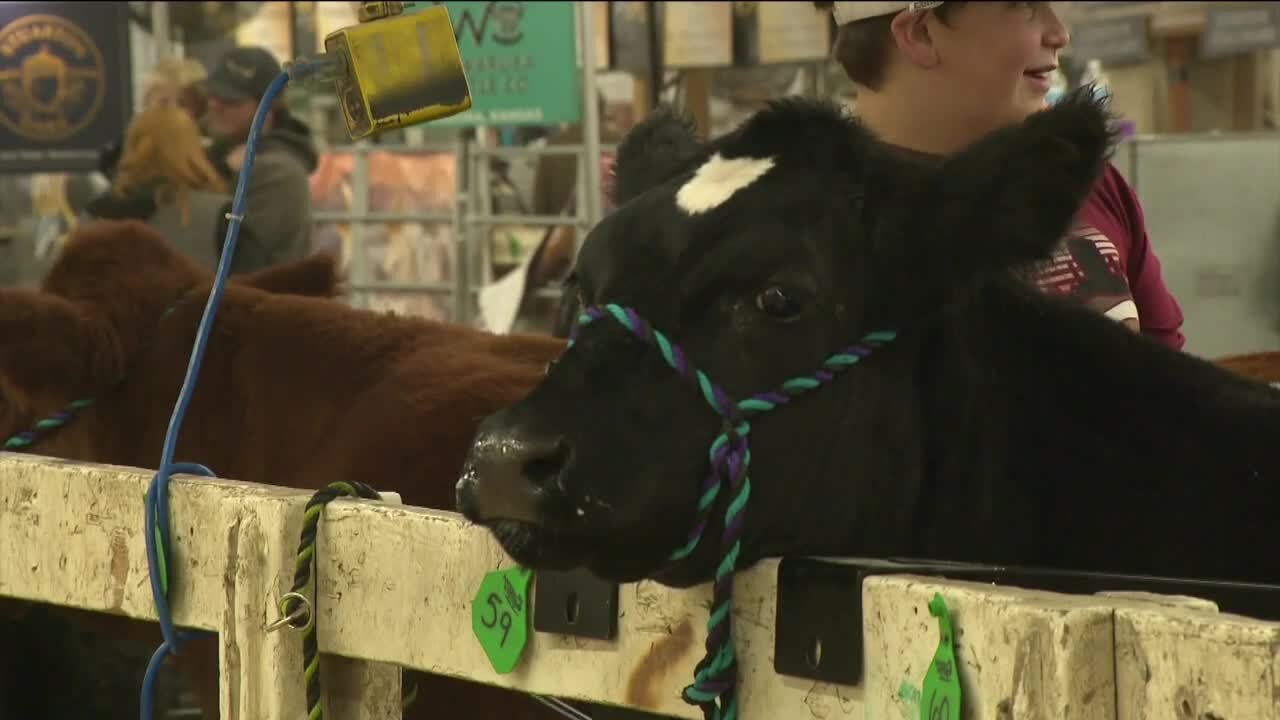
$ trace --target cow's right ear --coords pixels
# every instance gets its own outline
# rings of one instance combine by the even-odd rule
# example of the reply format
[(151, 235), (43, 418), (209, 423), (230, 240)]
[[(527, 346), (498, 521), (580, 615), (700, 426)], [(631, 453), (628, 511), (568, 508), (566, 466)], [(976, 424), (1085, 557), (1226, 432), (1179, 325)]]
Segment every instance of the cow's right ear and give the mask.
[(940, 253), (956, 275), (1014, 267), (1050, 257), (1103, 170), (1116, 139), (1105, 104), (1086, 87), (1072, 92), (1052, 108), (1037, 112), (1018, 125), (997, 130), (948, 159), (941, 167), (934, 196), (927, 201), (935, 228), (930, 234), (943, 244), (929, 251)]
[(95, 396), (123, 376), (126, 360), (120, 339), (105, 318), (92, 316), (63, 298), (26, 289), (0, 289), (0, 372), (7, 393), (16, 396), (27, 392), (28, 396), (55, 391), (78, 397)]
[(318, 252), (303, 258), (278, 263), (259, 270), (232, 276), (229, 280), (239, 285), (251, 287), (274, 294), (280, 294), (330, 298), (340, 294), (343, 279), (334, 256), (325, 252)]
[(614, 171), (615, 178), (612, 196), (615, 205), (620, 205), (673, 177), (701, 153), (702, 146), (697, 137), (694, 122), (690, 117), (673, 109), (663, 106), (656, 109), (630, 131), (619, 145)]

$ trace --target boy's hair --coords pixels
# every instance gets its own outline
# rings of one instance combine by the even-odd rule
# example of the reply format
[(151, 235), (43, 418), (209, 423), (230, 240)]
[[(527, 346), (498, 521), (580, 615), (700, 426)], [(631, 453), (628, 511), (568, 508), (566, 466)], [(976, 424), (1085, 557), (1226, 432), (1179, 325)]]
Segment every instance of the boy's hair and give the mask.
[[(851, 81), (870, 90), (877, 90), (882, 83), (893, 42), (890, 26), (896, 13), (890, 13), (844, 24), (838, 27), (833, 52), (835, 58), (843, 68)], [(942, 4), (932, 10), (942, 23), (946, 24), (950, 12), (963, 2), (948, 2)], [(830, 11), (834, 3), (830, 0), (814, 0), (813, 5), (820, 9)]]

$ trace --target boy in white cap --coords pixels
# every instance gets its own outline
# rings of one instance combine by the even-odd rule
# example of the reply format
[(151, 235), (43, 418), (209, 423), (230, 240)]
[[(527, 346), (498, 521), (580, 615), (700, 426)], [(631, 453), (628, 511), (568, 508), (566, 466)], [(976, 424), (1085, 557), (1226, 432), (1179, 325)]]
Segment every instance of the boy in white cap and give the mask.
[[(1052, 72), (1058, 65), (1058, 52), (1068, 44), (1070, 34), (1052, 4), (1048, 2), (814, 2), (815, 6), (831, 9), (839, 29), (833, 53), (858, 88), (857, 113), (864, 125), (887, 144), (924, 160), (939, 160), (998, 128), (1017, 123), (1044, 107)], [(1175, 349), (1183, 348), (1182, 312), (1162, 280), (1159, 262), (1149, 244), (1140, 203), (1119, 172), (1109, 162), (1056, 256), (1036, 269), (1035, 283), (1045, 291), (1065, 295)]]

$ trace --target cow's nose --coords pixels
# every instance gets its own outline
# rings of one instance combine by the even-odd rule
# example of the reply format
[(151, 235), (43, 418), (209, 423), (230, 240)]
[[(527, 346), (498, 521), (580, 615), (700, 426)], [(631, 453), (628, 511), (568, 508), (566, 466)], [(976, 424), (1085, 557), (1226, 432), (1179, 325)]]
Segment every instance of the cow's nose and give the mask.
[(505, 424), (495, 417), (483, 423), (478, 430), (456, 491), (458, 510), (473, 521), (515, 520), (536, 524), (543, 522), (542, 505), (548, 495), (564, 491), (560, 479), (570, 456), (570, 449), (563, 436)]

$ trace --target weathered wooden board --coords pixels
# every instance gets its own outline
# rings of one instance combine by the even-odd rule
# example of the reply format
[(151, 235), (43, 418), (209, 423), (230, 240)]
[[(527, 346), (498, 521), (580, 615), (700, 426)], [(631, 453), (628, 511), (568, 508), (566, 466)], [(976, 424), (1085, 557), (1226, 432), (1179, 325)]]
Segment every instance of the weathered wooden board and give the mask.
[(867, 647), (868, 703), (875, 708), (875, 718), (920, 719), (919, 703), (921, 684), (938, 641), (938, 623), (927, 609), (935, 591), (942, 594), (952, 615), (959, 674), (964, 695), (964, 717), (1000, 720), (1111, 720), (1114, 716), (1112, 612), (1099, 598), (1073, 596), (966, 582), (947, 582), (907, 576), (868, 579), (864, 588), (864, 607), (871, 608), (866, 617)]
[[(0, 495), (0, 594), (151, 620), (155, 620), (143, 535), (145, 494), (150, 478), (140, 471), (30, 456), (8, 455), (2, 461), (3, 482)], [(175, 570), (172, 591), (174, 621), (184, 627), (216, 631), (223, 623), (224, 585), (228, 549), (235, 544), (240, 495), (267, 500), (287, 497), (269, 488), (186, 480), (171, 484), (172, 533), (182, 560)], [(199, 533), (199, 542), (188, 542)]]
[[(532, 637), (521, 665), (508, 676), (493, 673), (470, 631), (470, 605), (484, 573), (510, 564), (484, 529), (468, 525), (456, 515), (413, 508), (347, 504), (330, 508), (321, 536), (321, 646), (339, 654), (385, 661), (533, 692), (623, 705), (674, 717), (700, 719), (702, 714), (679, 699), (702, 655), (710, 587), (676, 591), (649, 581), (622, 586), (618, 638), (608, 642), (542, 634)], [(1012, 711), (1015, 717), (1109, 720), (1115, 715), (1111, 610), (1103, 599), (901, 576), (872, 578), (863, 585), (867, 679), (861, 687), (841, 686), (782, 676), (773, 670), (776, 561), (767, 561), (739, 575), (735, 585), (734, 632), (742, 671), (741, 712), (742, 719), (791, 717), (844, 718), (919, 718), (918, 689), (938, 641), (937, 625), (926, 609), (935, 592), (941, 592), (955, 611), (963, 676), (972, 711), (965, 717), (986, 718)]]
[[(221, 678), (221, 717), (228, 719), (305, 717), (300, 639), (293, 632), (265, 633), (263, 628), (276, 617), (275, 598), (289, 589), (307, 493), (259, 485), (179, 476), (170, 483), (174, 570), (170, 595), (174, 620), (180, 627), (218, 631)], [(127, 618), (155, 621), (143, 536), (145, 495), (152, 474), (135, 469), (69, 462), (35, 456), (0, 453), (0, 595), (85, 609)], [(400, 672), (394, 666), (324, 660), (323, 670), (331, 690), (325, 695), (337, 717), (382, 720), (399, 718)], [(95, 628), (136, 633), (139, 628), (111, 625), (107, 616)], [(162, 642), (158, 626), (152, 625), (154, 642)]]
[[(1220, 615), (1203, 603), (1180, 598), (1066, 595), (910, 576), (877, 576), (864, 583), (865, 681), (855, 688), (780, 676), (773, 669), (776, 562), (768, 561), (740, 574), (735, 585), (734, 629), (742, 669), (741, 719), (781, 717), (915, 719), (919, 717), (920, 684), (938, 641), (937, 623), (927, 610), (934, 592), (945, 596), (954, 618), (965, 718), (1037, 720), (1280, 719), (1280, 625)], [(485, 572), (510, 564), (488, 533), (454, 514), (345, 498), (329, 505), (322, 517), (317, 551), (319, 641), (325, 660), (330, 716), (366, 719), (398, 717), (399, 665), (537, 693), (628, 706), (670, 716), (700, 720), (701, 714), (678, 697), (702, 653), (710, 587), (678, 591), (648, 581), (624, 586), (620, 594), (619, 637), (611, 643), (534, 633), (520, 666), (507, 676), (494, 673), (471, 632), (471, 602)], [(180, 625), (219, 632), (223, 718), (303, 717), (300, 636), (293, 632), (266, 633), (280, 595), (290, 587), (307, 491), (182, 476), (171, 484), (175, 568), (173, 611)], [(142, 533), (144, 498), (151, 472), (0, 453), (0, 596), (40, 601), (141, 620), (154, 621)]]
[(1116, 609), (1115, 616), (1117, 667), (1117, 720), (1280, 720), (1280, 623), (1260, 621), (1206, 609), (1146, 606)]

